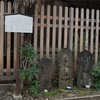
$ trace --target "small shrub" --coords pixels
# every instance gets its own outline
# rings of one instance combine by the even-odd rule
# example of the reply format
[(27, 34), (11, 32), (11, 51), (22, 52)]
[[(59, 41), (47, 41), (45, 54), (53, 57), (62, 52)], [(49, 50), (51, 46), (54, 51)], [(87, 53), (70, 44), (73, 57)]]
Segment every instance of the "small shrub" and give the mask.
[(32, 46), (33, 45), (25, 45), (23, 46), (18, 48), (19, 51), (21, 56), (21, 69), (19, 71), (19, 75), (21, 79), (21, 91), (23, 87), (23, 83), (25, 79), (26, 80), (30, 81), (31, 85), (28, 90), (29, 92), (35, 95), (39, 94), (38, 93), (38, 77), (39, 69), (37, 68), (36, 67), (33, 60), (34, 58), (38, 57), (36, 53), (36, 52)]
[(38, 95), (38, 81), (36, 80), (34, 80), (32, 84), (33, 84), (33, 85), (29, 87), (28, 92), (29, 90), (29, 93), (36, 95)]
[(100, 91), (100, 62), (98, 62), (96, 66), (93, 68), (92, 75), (94, 78), (93, 88), (94, 87), (96, 87), (94, 88)]

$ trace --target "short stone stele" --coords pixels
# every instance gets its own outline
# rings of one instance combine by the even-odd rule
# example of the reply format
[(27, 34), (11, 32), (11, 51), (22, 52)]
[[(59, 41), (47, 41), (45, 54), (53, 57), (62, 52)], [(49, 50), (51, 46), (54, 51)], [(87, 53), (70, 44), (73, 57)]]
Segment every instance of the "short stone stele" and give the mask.
[(42, 90), (47, 89), (48, 90), (52, 88), (52, 81), (55, 69), (54, 65), (52, 64), (51, 60), (48, 59), (48, 58), (44, 58), (42, 59), (38, 62), (37, 66), (40, 70), (39, 79), (40, 85), (39, 86), (39, 90)]
[(91, 85), (93, 81), (93, 76), (92, 78), (91, 72), (93, 68), (94, 63), (93, 54), (86, 50), (83, 51), (79, 53), (78, 62), (77, 75), (77, 86), (80, 87), (85, 87), (87, 85)]
[(73, 59), (72, 52), (67, 48), (62, 49), (60, 52), (59, 52), (57, 61), (59, 68), (59, 88), (66, 88), (68, 86), (72, 86), (73, 84)]

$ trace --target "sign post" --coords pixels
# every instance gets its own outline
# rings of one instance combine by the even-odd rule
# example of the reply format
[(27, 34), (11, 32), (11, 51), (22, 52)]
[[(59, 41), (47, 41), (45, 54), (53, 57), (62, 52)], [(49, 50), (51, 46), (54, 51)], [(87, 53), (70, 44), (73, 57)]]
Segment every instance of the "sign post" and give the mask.
[[(6, 14), (5, 17), (5, 32), (12, 32), (13, 35), (15, 31), (18, 35), (17, 36), (17, 46), (20, 47), (21, 38), (20, 37), (20, 33), (33, 33), (33, 18), (22, 14)], [(20, 67), (20, 55), (18, 51), (17, 52), (17, 60), (16, 71), (15, 69), (16, 73), (15, 71), (16, 75), (16, 96), (18, 96), (20, 92), (19, 89), (20, 85), (19, 87), (20, 83), (19, 75), (18, 71)]]

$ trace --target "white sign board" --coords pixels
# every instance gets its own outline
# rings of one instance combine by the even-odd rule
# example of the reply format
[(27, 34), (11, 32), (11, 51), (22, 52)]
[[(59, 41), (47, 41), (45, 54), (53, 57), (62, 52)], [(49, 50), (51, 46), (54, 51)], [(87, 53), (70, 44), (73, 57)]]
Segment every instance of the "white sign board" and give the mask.
[(32, 33), (33, 31), (33, 18), (31, 17), (19, 14), (16, 14), (12, 15), (5, 15), (5, 32), (14, 32), (27, 33)]

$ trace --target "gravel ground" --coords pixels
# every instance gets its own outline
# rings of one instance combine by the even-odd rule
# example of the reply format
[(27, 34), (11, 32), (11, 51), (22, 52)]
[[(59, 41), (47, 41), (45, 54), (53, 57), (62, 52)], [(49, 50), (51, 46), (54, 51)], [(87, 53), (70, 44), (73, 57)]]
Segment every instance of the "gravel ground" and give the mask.
[(100, 92), (98, 92), (94, 90), (76, 90), (74, 91), (67, 91), (67, 93), (65, 92), (60, 93), (58, 96), (51, 96), (45, 97), (41, 96), (37, 98), (35, 98), (27, 93), (28, 92), (23, 93), (22, 98), (23, 99), (15, 99), (13, 98), (13, 94), (15, 94), (12, 90), (11, 92), (9, 91), (5, 91), (7, 92), (3, 91), (0, 91), (0, 100), (55, 100), (62, 99), (63, 100), (63, 98), (77, 97), (85, 96), (89, 95), (93, 96), (91, 95), (100, 95)]

